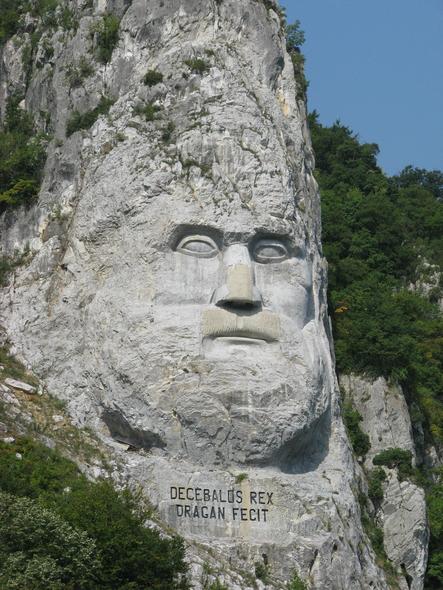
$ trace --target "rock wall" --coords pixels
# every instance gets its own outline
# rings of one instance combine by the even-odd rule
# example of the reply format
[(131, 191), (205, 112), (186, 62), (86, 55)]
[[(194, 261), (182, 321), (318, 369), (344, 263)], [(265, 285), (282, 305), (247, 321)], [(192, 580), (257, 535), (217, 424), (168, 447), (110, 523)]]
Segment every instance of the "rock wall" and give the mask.
[[(70, 414), (78, 425), (90, 425), (120, 458), (130, 485), (141, 485), (163, 522), (187, 538), (195, 588), (204, 588), (210, 578), (207, 562), (230, 588), (283, 587), (297, 573), (312, 589), (387, 589), (387, 583), (361, 525), (358, 491), (363, 475), (353, 459), (340, 416), (338, 394), (331, 357), (326, 306), (326, 268), (320, 245), (320, 208), (304, 105), (296, 100), (296, 85), (278, 10), (274, 2), (223, 0), (134, 0), (130, 2), (67, 2), (79, 24), (75, 30), (46, 29), (33, 55), (32, 69), (23, 71), (21, 56), (33, 23), (2, 48), (0, 102), (2, 114), (8, 97), (17, 92), (25, 94), (24, 107), (38, 118), (47, 111), (53, 132), (39, 201), (33, 208), (5, 213), (0, 220), (1, 252), (8, 255), (29, 245), (33, 258), (15, 272), (1, 294), (1, 322), (14, 352), (31, 367), (52, 394), (67, 401)], [(121, 18), (117, 44), (108, 63), (98, 61), (99, 29), (108, 10)], [(89, 128), (65, 134), (75, 111), (83, 115), (97, 107), (103, 96), (113, 102), (108, 114), (97, 117)], [(91, 66), (80, 82), (73, 84), (69, 67), (80, 67), (81, 58)], [(150, 70), (162, 74), (155, 84), (143, 81)], [(44, 43), (53, 49), (43, 55)]]
[[(429, 534), (426, 511), (426, 504), (424, 490), (410, 480), (400, 481), (395, 469), (384, 468), (387, 474), (387, 478), (383, 485), (384, 498), (376, 513), (376, 517), (384, 531), (384, 544), (387, 555), (399, 571), (406, 575), (402, 585), (405, 589), (420, 590), (423, 586), (427, 560)], [(367, 472), (374, 468), (372, 460), (381, 451), (392, 448), (397, 448), (412, 452), (414, 465), (416, 456), (409, 413), (403, 393), (399, 386), (388, 384), (384, 378), (373, 380), (353, 375), (341, 375), (340, 385), (345, 394), (349, 398), (362, 417), (361, 428), (369, 436), (371, 447), (365, 458), (365, 465)]]

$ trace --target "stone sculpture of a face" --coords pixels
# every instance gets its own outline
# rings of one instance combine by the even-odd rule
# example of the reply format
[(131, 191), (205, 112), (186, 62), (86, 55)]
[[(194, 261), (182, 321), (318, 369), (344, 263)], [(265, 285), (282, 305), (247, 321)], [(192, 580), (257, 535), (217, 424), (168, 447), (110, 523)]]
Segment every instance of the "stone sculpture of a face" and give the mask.
[[(46, 242), (40, 257), (45, 268), (52, 255), (47, 253), (53, 240), (56, 256), (62, 250), (33, 329), (28, 323), (23, 347), (50, 387), (66, 397), (75, 416), (99, 416), (114, 437), (152, 451), (208, 465), (226, 464), (287, 466), (291, 458), (311, 454), (309, 443), (326, 430), (332, 379), (330, 353), (324, 327), (322, 264), (318, 248), (318, 203), (311, 172), (305, 165), (309, 154), (290, 61), (277, 14), (259, 2), (138, 2), (131, 3), (121, 23), (121, 41), (106, 72), (108, 85), (117, 99), (107, 119), (101, 118), (86, 137), (76, 133), (66, 143), (64, 156), (78, 172), (75, 183), (60, 171), (59, 182), (71, 203), (69, 228), (59, 249), (55, 237)], [(142, 83), (148, 67), (162, 72), (164, 82), (151, 87)], [(203, 56), (208, 63), (204, 72), (196, 72), (188, 65), (192, 56)], [(137, 106), (156, 104), (155, 121), (145, 121)], [(29, 309), (36, 307), (41, 289), (35, 296), (25, 289)]]
[[(162, 192), (138, 209), (137, 196), (125, 192), (126, 207), (134, 209), (134, 217), (118, 233), (118, 247), (125, 251), (125, 265), (121, 266), (111, 255), (108, 274), (90, 309), (95, 318), (94, 335), (103, 334), (103, 349), (108, 367), (104, 372), (110, 375), (103, 398), (103, 418), (116, 438), (206, 464), (286, 465), (289, 457), (306, 451), (307, 441), (327, 410), (331, 384), (325, 378), (329, 352), (319, 317), (315, 252), (306, 236), (302, 220), (297, 217), (293, 196), (278, 178), (268, 182), (268, 189), (279, 197), (272, 202), (252, 202), (247, 208), (235, 194), (230, 204), (214, 202), (211, 191), (217, 191), (211, 179), (202, 179), (196, 170), (202, 189), (195, 199), (190, 196), (187, 175), (184, 182), (173, 178)], [(101, 261), (109, 258), (107, 241), (95, 253)], [(226, 169), (234, 165), (231, 159), (220, 163)], [(112, 187), (112, 198), (119, 194), (119, 187)]]

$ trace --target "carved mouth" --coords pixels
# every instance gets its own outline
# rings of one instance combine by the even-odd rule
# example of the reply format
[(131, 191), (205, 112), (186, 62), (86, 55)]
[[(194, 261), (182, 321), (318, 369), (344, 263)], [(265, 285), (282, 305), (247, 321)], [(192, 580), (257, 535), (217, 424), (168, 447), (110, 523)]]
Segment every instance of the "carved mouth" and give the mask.
[(202, 331), (203, 337), (215, 339), (218, 338), (240, 338), (258, 340), (269, 342), (273, 342), (279, 340), (280, 330), (280, 322), (277, 315), (268, 311), (262, 311), (249, 315), (243, 315), (238, 312), (234, 312), (224, 309), (211, 308), (204, 311), (202, 318)]

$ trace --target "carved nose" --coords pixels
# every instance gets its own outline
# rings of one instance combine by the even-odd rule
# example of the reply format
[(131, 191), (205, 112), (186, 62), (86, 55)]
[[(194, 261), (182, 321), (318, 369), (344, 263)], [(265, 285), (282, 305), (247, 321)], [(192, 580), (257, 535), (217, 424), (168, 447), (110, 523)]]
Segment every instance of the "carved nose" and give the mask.
[(214, 292), (213, 301), (217, 306), (234, 307), (250, 307), (261, 306), (262, 300), (259, 291), (255, 285), (254, 272), (247, 247), (239, 244), (236, 244), (229, 247), (226, 251), (223, 258), (224, 270), (224, 283)]

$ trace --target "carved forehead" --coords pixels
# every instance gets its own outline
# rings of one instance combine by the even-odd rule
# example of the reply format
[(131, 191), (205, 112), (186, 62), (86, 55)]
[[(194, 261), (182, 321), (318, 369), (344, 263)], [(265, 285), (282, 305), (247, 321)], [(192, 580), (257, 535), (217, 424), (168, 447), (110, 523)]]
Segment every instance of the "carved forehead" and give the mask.
[[(172, 227), (182, 224), (206, 225), (219, 227), (223, 231), (230, 231), (234, 233), (249, 233), (261, 230), (279, 234), (299, 233), (303, 224), (297, 209), (297, 197), (289, 173), (283, 166), (279, 173), (269, 174), (262, 170), (257, 171), (235, 165), (235, 160), (214, 162), (212, 166), (205, 169), (195, 162), (184, 163), (177, 157), (168, 160), (150, 159), (146, 151), (139, 152), (137, 138), (121, 147), (116, 147), (95, 169), (91, 167), (87, 175), (77, 218), (88, 234), (98, 224), (104, 224), (114, 230), (124, 225), (130, 230), (131, 225), (148, 224), (152, 234), (165, 231), (166, 226)], [(127, 162), (129, 174), (115, 175), (114, 170), (122, 167), (121, 161)]]
[(151, 242), (156, 248), (163, 249), (175, 248), (182, 238), (191, 235), (209, 236), (219, 244), (226, 246), (236, 243), (250, 244), (257, 239), (264, 238), (271, 238), (282, 239), (301, 251), (305, 251), (308, 240), (305, 227), (302, 221), (296, 218), (290, 218), (276, 217), (269, 214), (257, 215), (250, 211), (239, 208), (228, 214), (210, 214), (206, 211), (195, 212), (179, 210), (171, 211), (170, 217), (165, 216), (151, 235)]

